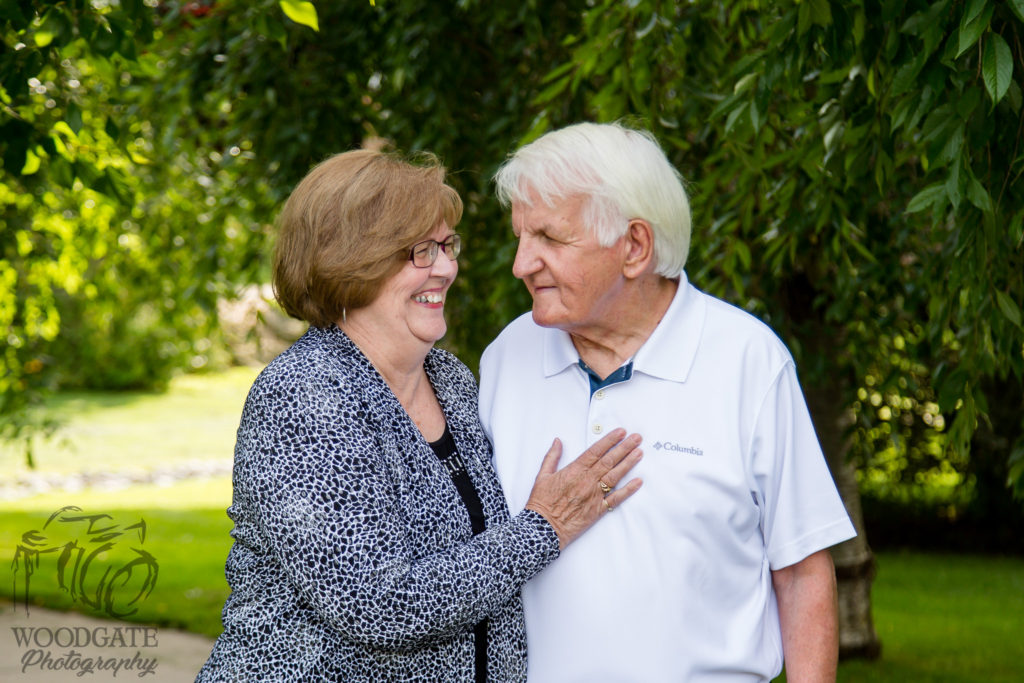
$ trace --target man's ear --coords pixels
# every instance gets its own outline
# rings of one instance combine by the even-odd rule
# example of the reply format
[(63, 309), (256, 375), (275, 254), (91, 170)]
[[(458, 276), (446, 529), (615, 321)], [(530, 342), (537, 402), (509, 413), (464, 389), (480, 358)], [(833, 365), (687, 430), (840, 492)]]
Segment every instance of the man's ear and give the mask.
[(653, 265), (655, 260), (654, 249), (654, 235), (652, 226), (646, 220), (635, 218), (630, 220), (624, 239), (626, 252), (623, 264), (623, 273), (626, 278), (633, 279), (639, 277), (650, 269)]

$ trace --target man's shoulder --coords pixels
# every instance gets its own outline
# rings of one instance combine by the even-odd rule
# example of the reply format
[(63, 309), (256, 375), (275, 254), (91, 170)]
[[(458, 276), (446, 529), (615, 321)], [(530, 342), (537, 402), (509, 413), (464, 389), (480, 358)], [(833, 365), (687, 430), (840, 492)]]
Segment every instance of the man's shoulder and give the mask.
[(489, 345), (485, 350), (485, 354), (505, 353), (512, 351), (535, 348), (543, 337), (545, 330), (534, 322), (531, 311), (527, 311), (509, 323)]
[(498, 372), (514, 371), (539, 362), (543, 355), (544, 336), (548, 331), (534, 323), (532, 313), (528, 311), (509, 323), (485, 349), (480, 359), (480, 382), (482, 390)]
[(695, 292), (706, 301), (705, 332), (719, 344), (732, 341), (746, 348), (756, 346), (774, 354), (778, 354), (782, 360), (791, 359), (789, 350), (773, 329), (758, 317), (740, 307), (694, 288)]

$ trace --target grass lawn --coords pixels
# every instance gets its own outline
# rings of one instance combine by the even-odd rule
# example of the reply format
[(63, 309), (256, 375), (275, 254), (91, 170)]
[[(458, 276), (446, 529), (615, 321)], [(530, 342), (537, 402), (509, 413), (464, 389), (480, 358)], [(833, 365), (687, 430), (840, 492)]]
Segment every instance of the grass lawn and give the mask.
[[(38, 471), (61, 473), (98, 470), (117, 471), (148, 469), (199, 460), (230, 460), (233, 453), (234, 439), (246, 395), (258, 369), (242, 367), (215, 374), (179, 376), (173, 380), (167, 392), (67, 392), (54, 397), (46, 409), (64, 424), (51, 439), (37, 440), (34, 446), (34, 457)], [(6, 477), (30, 472), (20, 449), (0, 442), (0, 466)]]
[[(873, 596), (875, 624), (884, 645), (879, 662), (849, 662), (841, 664), (838, 681), (993, 682), (1024, 681), (1024, 559), (915, 553), (880, 553)], [(147, 526), (144, 547), (159, 566), (155, 588), (127, 620), (186, 629), (213, 637), (220, 633), (219, 613), (228, 591), (223, 572), (231, 524), (224, 511), (230, 503), (230, 478), (222, 477), (156, 485), (138, 485), (118, 490), (60, 492), (0, 502), (0, 599), (11, 597), (15, 579), (24, 580), (23, 565), (11, 566), (24, 533), (40, 529), (53, 511), (73, 504), (87, 513), (105, 513), (120, 530), (143, 519)], [(67, 416), (66, 435), (75, 441), (72, 449), (53, 441), (38, 447), (37, 461), (42, 471), (145, 469), (185, 460), (230, 458), (241, 405), (255, 370), (240, 369), (222, 374), (178, 378), (167, 394), (75, 394), (58, 397), (52, 408)], [(57, 552), (42, 555), (29, 592), (32, 604), (93, 613), (86, 605), (74, 604), (57, 583)], [(117, 538), (118, 544), (97, 560), (97, 566), (121, 567), (132, 556), (133, 530)], [(22, 466), (13, 450), (0, 451), (5, 478)]]
[[(54, 511), (73, 504), (86, 513), (111, 515), (102, 522), (118, 525), (118, 530), (144, 519), (147, 528), (143, 544), (134, 531), (123, 533), (111, 550), (99, 555), (87, 574), (86, 589), (88, 595), (106, 566), (116, 571), (136, 556), (130, 547), (139, 547), (152, 555), (158, 567), (155, 586), (147, 598), (136, 602), (137, 612), (124, 620), (183, 629), (214, 637), (221, 632), (220, 612), (228, 592), (223, 566), (232, 541), (229, 535), (232, 525), (225, 513), (231, 497), (230, 478), (223, 478), (191, 480), (168, 486), (143, 485), (107, 492), (54, 493), (0, 503), (0, 596), (11, 600), (16, 579), (22, 587), (25, 575), (24, 562), (14, 566), (15, 551), (27, 531), (40, 530)], [(77, 605), (58, 582), (58, 552), (41, 554), (28, 591), (30, 603), (60, 610), (72, 609), (96, 616), (104, 616), (78, 601)], [(143, 575), (140, 569), (134, 580), (116, 593), (129, 599), (138, 593), (131, 588)], [(60, 523), (55, 523), (42, 532), (48, 536), (60, 535)], [(83, 524), (73, 529), (80, 533)], [(131, 610), (114, 605), (120, 611)]]
[(879, 554), (878, 573), (873, 592), (875, 625), (883, 644), (882, 662), (874, 663), (846, 663), (841, 667), (839, 681), (891, 680), (896, 681), (970, 683), (981, 681), (1006, 683), (1024, 681), (1024, 558), (945, 555), (902, 552)]

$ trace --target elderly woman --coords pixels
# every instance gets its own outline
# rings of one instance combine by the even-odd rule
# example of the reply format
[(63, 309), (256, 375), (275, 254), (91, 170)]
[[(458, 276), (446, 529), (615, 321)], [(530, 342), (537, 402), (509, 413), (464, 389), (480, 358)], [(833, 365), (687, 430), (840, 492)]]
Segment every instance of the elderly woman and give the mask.
[(432, 347), (446, 332), (443, 303), (457, 273), (461, 239), (453, 230), (461, 216), (462, 203), (437, 164), (417, 165), (375, 151), (354, 151), (332, 157), (314, 169), (297, 187), (283, 209), (274, 264), (275, 292), (285, 311), (310, 323), (308, 332), (261, 373), (248, 395), (237, 437), (230, 515), (236, 526), (225, 572), (232, 590), (223, 610), (224, 630), (197, 680), (492, 681), (525, 680), (526, 658), (520, 587), (557, 557), (561, 549), (640, 487), (636, 479), (612, 490), (640, 458), (639, 437), (617, 430), (564, 468), (556, 469), (561, 447), (557, 439), (545, 458), (526, 508), (511, 516), (491, 465), (491, 450), (478, 421), (477, 390), (472, 374), (453, 355)]

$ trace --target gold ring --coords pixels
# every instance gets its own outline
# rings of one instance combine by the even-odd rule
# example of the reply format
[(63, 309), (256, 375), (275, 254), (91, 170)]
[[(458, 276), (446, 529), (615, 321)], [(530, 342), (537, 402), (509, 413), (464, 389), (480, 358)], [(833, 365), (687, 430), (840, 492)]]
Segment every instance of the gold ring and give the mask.
[(609, 486), (601, 480), (599, 480), (598, 483), (603, 493), (606, 494), (610, 493), (612, 491), (612, 487)]
[(609, 504), (606, 498), (603, 498), (602, 500), (605, 506), (606, 510), (606, 512), (610, 512), (614, 510), (613, 506)]

